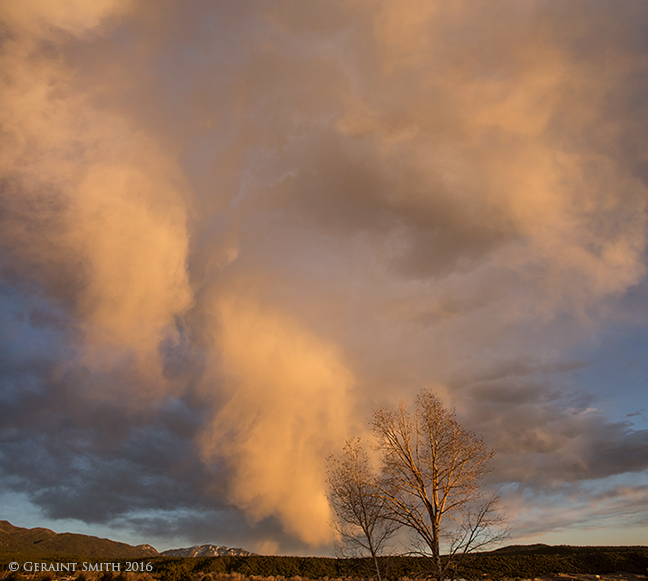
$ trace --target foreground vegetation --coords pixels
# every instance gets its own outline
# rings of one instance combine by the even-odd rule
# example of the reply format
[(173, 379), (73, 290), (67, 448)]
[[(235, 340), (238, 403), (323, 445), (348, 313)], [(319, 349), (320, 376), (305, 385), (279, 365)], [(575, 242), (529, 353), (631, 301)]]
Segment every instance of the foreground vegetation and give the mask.
[[(374, 576), (373, 564), (369, 558), (361, 559), (273, 556), (254, 556), (240, 557), (225, 556), (221, 557), (187, 558), (155, 557), (145, 559), (152, 564), (152, 573), (124, 573), (125, 565), (119, 574), (110, 572), (84, 574), (77, 571), (76, 578), (81, 581), (239, 581), (243, 578), (306, 579), (351, 579), (370, 578)], [(529, 546), (509, 547), (485, 553), (476, 553), (454, 573), (455, 577), (468, 579), (487, 578), (493, 579), (510, 578), (530, 579), (561, 573), (602, 575), (620, 572), (644, 575), (648, 572), (648, 547), (580, 547), (535, 545)], [(430, 577), (433, 569), (429, 560), (422, 557), (381, 557), (381, 566), (388, 579), (417, 579)], [(16, 581), (29, 576), (9, 573), (8, 566), (11, 561), (81, 562), (102, 560), (85, 557), (37, 556), (32, 553), (22, 556), (14, 554), (0, 556), (0, 577), (9, 577)], [(44, 580), (65, 577), (50, 573), (35, 573), (31, 577)], [(123, 559), (114, 562), (126, 563)]]

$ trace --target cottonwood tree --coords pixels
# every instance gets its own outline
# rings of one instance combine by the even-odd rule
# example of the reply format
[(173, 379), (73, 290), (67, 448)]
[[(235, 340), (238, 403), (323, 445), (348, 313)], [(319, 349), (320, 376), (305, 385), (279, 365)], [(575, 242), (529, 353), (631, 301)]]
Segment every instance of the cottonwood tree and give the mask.
[[(380, 497), (386, 504), (393, 520), (412, 529), (425, 548), (425, 553), (432, 558), (434, 575), (439, 581), (444, 578), (449, 568), (455, 566), (471, 551), (484, 548), (505, 538), (507, 534), (498, 506), (499, 499), (497, 495), (486, 498), (480, 488), (482, 479), (490, 470), (487, 466), (495, 451), (486, 449), (483, 440), (462, 427), (457, 420), (454, 410), (447, 410), (432, 392), (424, 390), (417, 396), (415, 413), (411, 415), (403, 403), (396, 409), (379, 409), (375, 411), (371, 423), (382, 458), (382, 478), (377, 484)], [(441, 559), (441, 540), (449, 556), (444, 565)]]
[(378, 558), (384, 549), (388, 540), (400, 527), (400, 523), (392, 518), (389, 502), (384, 492), (390, 490), (387, 482), (378, 487), (377, 475), (372, 469), (367, 453), (363, 448), (360, 439), (358, 438), (347, 442), (340, 457), (329, 457), (327, 470), (329, 491), (329, 500), (336, 518), (330, 523), (340, 536), (344, 548), (353, 555), (369, 554), (373, 560), (378, 580), (381, 581), (380, 563)]

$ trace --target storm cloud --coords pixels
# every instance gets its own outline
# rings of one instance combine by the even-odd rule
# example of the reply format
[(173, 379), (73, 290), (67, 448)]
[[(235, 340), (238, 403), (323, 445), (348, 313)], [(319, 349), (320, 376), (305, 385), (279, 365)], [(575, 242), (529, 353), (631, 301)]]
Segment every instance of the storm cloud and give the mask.
[(106, 0), (101, 2), (28, 0), (2, 7), (0, 118), (0, 475), (5, 490), (20, 496), (52, 526), (58, 521), (104, 526), (133, 537), (240, 545), (257, 552), (326, 553), (334, 542), (325, 484), (326, 457), (355, 435), (367, 436), (367, 418), (374, 407), (411, 399), (422, 388), (431, 388), (498, 452), (487, 486), (500, 487), (515, 541), (550, 539), (615, 525), (634, 513), (625, 544), (646, 543), (638, 532), (645, 523), (648, 428), (641, 403), (648, 341), (646, 309), (648, 8), (643, 1), (524, 1), (458, 2), (369, 0), (240, 2)]

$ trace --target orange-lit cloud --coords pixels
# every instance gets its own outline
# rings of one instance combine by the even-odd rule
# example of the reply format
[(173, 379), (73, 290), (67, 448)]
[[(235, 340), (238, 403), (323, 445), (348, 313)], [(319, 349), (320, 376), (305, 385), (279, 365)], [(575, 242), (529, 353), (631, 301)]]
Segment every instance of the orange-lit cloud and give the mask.
[(106, 347), (133, 350), (153, 367), (158, 344), (174, 317), (188, 308), (192, 302), (186, 270), (188, 242), (185, 204), (186, 182), (176, 163), (149, 137), (130, 126), (124, 117), (95, 108), (90, 95), (75, 91), (72, 68), (66, 66), (62, 55), (42, 54), (36, 43), (43, 37), (55, 45), (66, 32), (82, 36), (101, 25), (102, 18), (119, 13), (120, 3), (75, 3), (39, 2), (9, 9), (8, 21), (16, 25), (14, 37), (10, 37), (3, 55), (7, 82), (3, 105), (4, 148), (7, 212), (4, 235), (11, 247), (14, 261), (41, 270), (41, 280), (62, 300), (71, 300), (88, 339), (89, 357), (104, 359)]
[[(171, 529), (195, 541), (247, 544), (259, 551), (324, 551), (333, 538), (325, 494), (324, 459), (364, 429), (370, 411), (432, 386), (501, 452), (492, 482), (506, 481), (513, 507), (525, 490), (544, 491), (562, 480), (567, 488), (645, 470), (646, 432), (603, 411), (607, 387), (583, 384), (598, 340), (616, 326), (643, 328), (648, 220), (644, 97), (648, 11), (643, 3), (506, 1), (492, 3), (419, 1), (211, 2), (65, 2), (34, 0), (3, 6), (0, 105), (0, 278), (6, 433), (11, 441), (3, 473), (49, 515), (154, 532)], [(56, 470), (38, 469), (21, 460), (39, 453), (86, 484), (81, 501), (61, 489)], [(229, 530), (233, 540), (211, 538), (219, 530)], [(618, 398), (636, 401), (631, 388)]]
[(334, 539), (328, 523), (331, 517), (326, 496), (324, 467), (328, 451), (337, 447), (349, 436), (349, 394), (353, 381), (335, 351), (285, 316), (262, 307), (251, 299), (229, 297), (216, 300), (215, 307), (221, 330), (217, 342), (222, 380), (228, 388), (220, 396), (223, 400), (201, 439), (207, 460), (224, 458), (234, 471), (229, 499), (256, 520), (278, 513), (289, 531), (315, 546)]

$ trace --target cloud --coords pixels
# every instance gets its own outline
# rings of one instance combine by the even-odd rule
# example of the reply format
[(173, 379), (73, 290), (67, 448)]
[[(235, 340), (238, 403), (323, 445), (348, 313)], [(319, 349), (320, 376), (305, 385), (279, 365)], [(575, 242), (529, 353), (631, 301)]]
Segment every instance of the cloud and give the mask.
[(0, 16), (4, 22), (9, 24), (20, 32), (26, 32), (33, 35), (43, 35), (56, 34), (62, 31), (78, 35), (82, 35), (100, 26), (105, 18), (122, 12), (129, 3), (122, 0), (101, 0), (97, 2), (89, 2), (85, 0), (75, 0), (69, 2), (42, 0), (31, 0), (19, 5), (8, 5), (3, 7)]
[(325, 460), (328, 451), (343, 443), (349, 428), (347, 393), (352, 388), (352, 378), (334, 351), (278, 313), (261, 308), (257, 303), (239, 298), (220, 298), (216, 307), (222, 330), (219, 339), (220, 371), (226, 388), (223, 402), (202, 436), (203, 454), (209, 459), (222, 459), (233, 468), (233, 480), (228, 499), (256, 520), (276, 514), (280, 515), (286, 529), (313, 545), (330, 542), (334, 537), (327, 523), (331, 518), (325, 489)]
[[(615, 479), (645, 472), (646, 433), (608, 414), (609, 391), (598, 382), (583, 388), (578, 377), (597, 369), (588, 346), (615, 326), (642, 325), (646, 267), (645, 47), (646, 6), (640, 2), (496, 2), (491, 4), (352, 0), (331, 2), (164, 2), (153, 10), (145, 2), (33, 2), (0, 8), (5, 35), (2, 46), (0, 205), (2, 475), (12, 490), (21, 490), (50, 517), (129, 527), (149, 534), (165, 528), (194, 542), (226, 527), (240, 544), (306, 553), (331, 542), (323, 469), (326, 458), (348, 437), (364, 432), (371, 408), (409, 398), (430, 385), (500, 452), (490, 483), (508, 482), (511, 506), (526, 494), (556, 494), (561, 484), (578, 489), (583, 499), (598, 495), (582, 483), (603, 482), (624, 502), (607, 502), (610, 514), (635, 501)], [(587, 521), (587, 503), (578, 501), (572, 510)], [(555, 526), (548, 516), (537, 528)]]
[(522, 493), (516, 496), (508, 495), (507, 510), (516, 529), (513, 534), (528, 538), (538, 535), (567, 532), (573, 534), (577, 530), (601, 530), (626, 527), (630, 530), (645, 526), (647, 515), (645, 511), (637, 509), (646, 494), (646, 486), (638, 480), (621, 484), (612, 477), (603, 487), (590, 486), (581, 484), (563, 487), (560, 491), (552, 490), (549, 495), (534, 491), (534, 501), (529, 503), (530, 495)]

